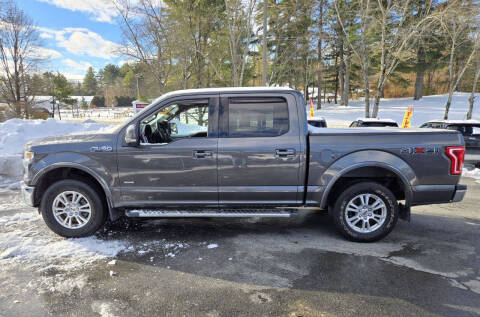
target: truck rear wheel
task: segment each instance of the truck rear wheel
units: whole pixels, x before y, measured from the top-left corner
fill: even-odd
[[[398,204],[396,199],[392,192],[387,188],[377,183],[369,182],[355,184],[349,187],[341,194],[338,197],[334,204],[332,216],[336,227],[344,236],[353,241],[368,242],[379,240],[387,235],[394,227],[398,219]]]
[[[60,236],[73,238],[89,236],[95,233],[105,222],[105,213],[101,198],[94,188],[83,182],[75,180],[62,180],[51,185],[45,192],[41,201],[40,210],[43,218],[49,228]]]

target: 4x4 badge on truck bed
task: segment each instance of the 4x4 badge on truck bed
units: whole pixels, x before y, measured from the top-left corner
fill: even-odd
[[[401,148],[400,152],[403,154],[405,153],[412,154],[437,154],[439,153],[439,149],[435,147],[404,147],[406,148]]]

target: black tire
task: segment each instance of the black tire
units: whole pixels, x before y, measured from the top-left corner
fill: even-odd
[[[397,200],[391,191],[387,188],[377,183],[369,182],[363,182],[352,185],[346,189],[343,193],[339,195],[337,199],[334,203],[332,214],[334,223],[337,228],[344,236],[350,240],[360,242],[370,242],[380,240],[391,232],[396,224],[398,219],[399,212]],[[350,201],[361,194],[371,194],[375,195],[382,200],[386,208],[386,216],[382,225],[372,232],[360,232],[356,231],[347,223],[345,210]]]
[[[64,237],[73,238],[83,237],[92,235],[105,223],[106,217],[106,212],[104,209],[104,205],[98,193],[92,185],[76,180],[67,179],[59,181],[53,184],[47,189],[43,195],[40,206],[40,210],[43,218],[48,227],[57,234]],[[70,229],[63,226],[55,219],[52,208],[55,198],[64,191],[75,191],[83,195],[90,205],[91,211],[91,215],[89,220],[83,227],[75,229]]]

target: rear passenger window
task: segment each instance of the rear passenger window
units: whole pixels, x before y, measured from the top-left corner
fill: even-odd
[[[262,98],[241,97],[239,98],[229,98],[228,121],[228,135],[231,137],[270,137],[279,136],[287,132],[289,128],[288,106],[285,99],[276,97]]]

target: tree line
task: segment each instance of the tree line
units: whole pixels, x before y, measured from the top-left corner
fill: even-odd
[[[453,93],[458,90],[474,92],[477,88],[480,56],[478,30],[479,4],[473,0],[406,0],[402,1],[386,0],[204,0],[189,1],[181,0],[142,0],[133,2],[129,0],[113,0],[119,15],[123,38],[120,53],[143,65],[147,65],[145,77],[152,80],[149,93],[156,95],[175,89],[220,86],[254,86],[262,84],[288,86],[302,90],[307,99],[315,92],[318,109],[328,100],[348,107],[350,98],[364,98],[366,117],[377,117],[381,98],[387,96],[412,96],[418,101],[424,94],[447,93],[448,99],[445,105],[445,118],[448,118]],[[470,104],[472,108],[474,97],[472,93]]]
[[[72,93],[97,96],[96,102],[109,106],[123,104],[134,98],[153,98],[172,90],[203,87],[275,85],[292,87],[303,91],[306,99],[314,98],[319,109],[326,103],[333,102],[347,106],[352,98],[363,98],[365,105],[365,117],[377,117],[381,104],[381,98],[412,96],[416,101],[425,95],[444,93],[448,95],[444,117],[448,117],[454,91],[471,91],[470,110],[466,116],[471,117],[480,71],[479,4],[474,0],[250,0],[109,0],[114,4],[122,34],[122,41],[117,53],[128,61],[121,66],[110,64],[99,70],[89,69],[82,83],[72,87]],[[33,94],[46,90],[38,85],[46,80],[38,81],[41,60],[31,52],[39,44],[37,31],[31,19],[12,0],[0,8],[0,98],[19,116],[28,116]]]

